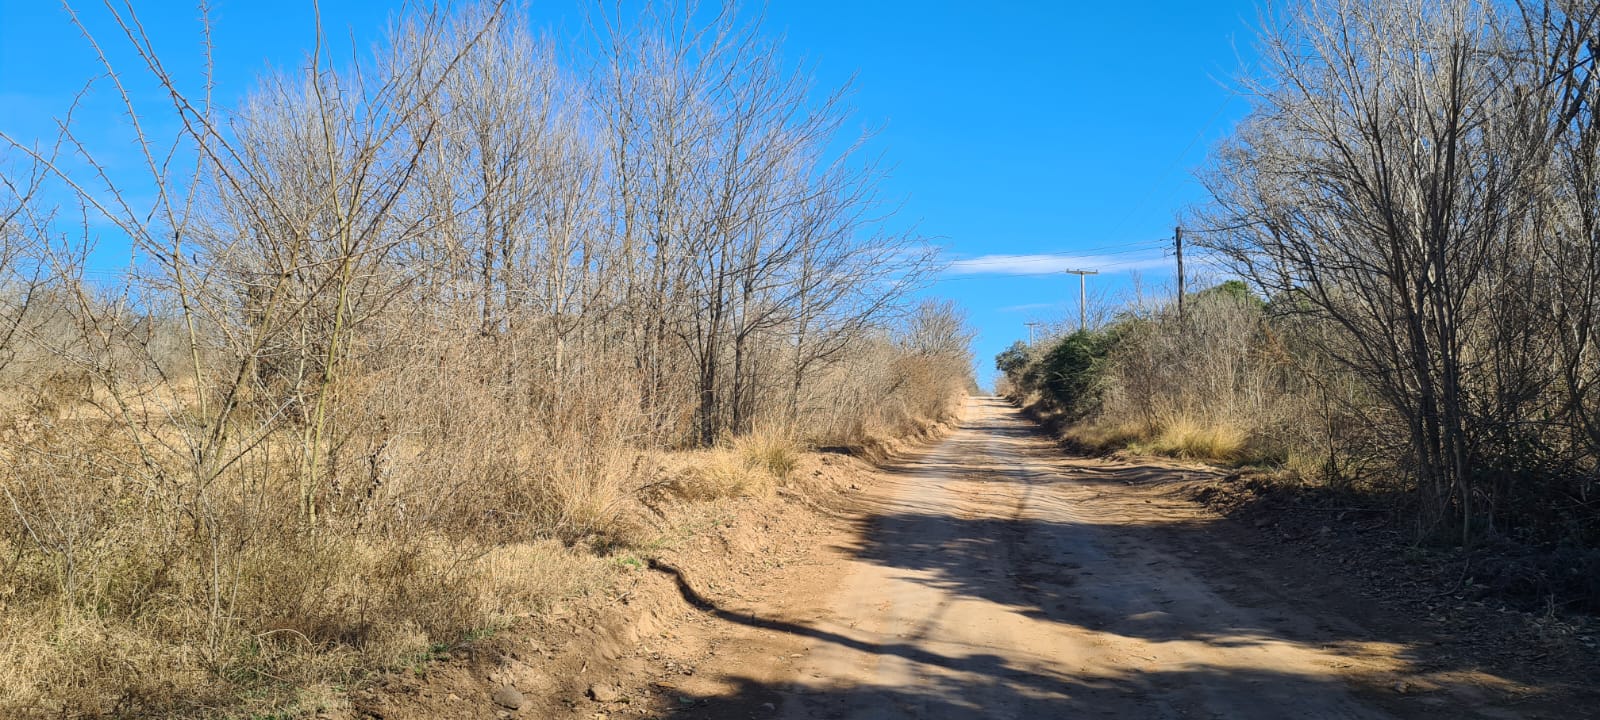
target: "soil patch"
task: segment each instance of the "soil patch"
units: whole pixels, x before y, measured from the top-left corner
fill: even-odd
[[[435,648],[411,667],[392,671],[350,691],[328,688],[309,693],[305,716],[338,720],[505,720],[509,718],[618,717],[656,714],[680,704],[678,698],[715,691],[716,683],[696,674],[698,664],[721,653],[717,633],[704,630],[717,619],[694,604],[694,592],[714,595],[723,608],[780,602],[801,575],[817,574],[815,546],[834,542],[849,523],[852,498],[876,479],[871,464],[851,454],[819,452],[804,455],[785,481],[764,496],[688,502],[660,494],[647,499],[641,523],[655,536],[635,547],[609,551],[618,574],[602,593],[570,599],[541,614],[455,646]],[[881,457],[916,446],[914,440],[873,450]]]

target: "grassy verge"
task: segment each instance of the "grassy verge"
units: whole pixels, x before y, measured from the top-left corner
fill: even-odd
[[[60,437],[40,437],[41,444],[11,444],[1,520],[17,526],[0,535],[0,653],[13,660],[0,667],[0,717],[259,717],[312,712],[330,697],[394,671],[422,672],[439,654],[562,605],[601,597],[652,554],[716,531],[720,508],[746,503],[810,502],[830,489],[815,485],[820,456],[784,432],[748,434],[704,450],[622,454],[603,448],[551,447],[500,453],[492,463],[462,457],[430,463],[425,448],[401,448],[409,468],[433,468],[418,476],[396,471],[372,495],[364,512],[333,513],[313,532],[305,532],[295,514],[294,488],[263,463],[259,486],[231,486],[236,495],[212,500],[212,515],[175,517],[157,491],[141,496],[107,477],[69,474],[71,458],[42,448],[68,444]],[[84,468],[103,468],[118,448],[73,437],[69,446],[106,450]]]

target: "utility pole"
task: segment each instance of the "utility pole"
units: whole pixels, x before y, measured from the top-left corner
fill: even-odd
[[[1178,290],[1177,301],[1178,316],[1181,324],[1184,319],[1185,289],[1185,277],[1183,263],[1183,232],[1181,226],[1174,229],[1174,240],[1177,271],[1177,286]]]
[[[1030,348],[1035,345],[1035,328],[1044,324],[1036,321],[1032,321],[1024,323],[1029,329],[1030,336],[1029,343]]]
[[[1078,276],[1080,280],[1080,331],[1087,330],[1086,316],[1086,283],[1085,276],[1090,275],[1098,274],[1097,270],[1070,269],[1062,271],[1066,274],[1074,274]]]

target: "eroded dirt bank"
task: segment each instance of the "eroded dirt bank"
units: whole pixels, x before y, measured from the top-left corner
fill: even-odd
[[[1065,457],[1019,413],[996,398],[974,398],[961,428],[941,444],[887,470],[848,524],[751,590],[712,588],[682,568],[660,566],[696,611],[677,627],[642,642],[639,657],[647,658],[615,701],[572,707],[575,716],[630,716],[834,718],[1098,717],[1181,718],[1592,717],[1600,703],[1581,678],[1546,675],[1488,653],[1457,655],[1424,623],[1361,600],[1333,568],[1265,561],[1244,542],[1240,529],[1197,506],[1181,488],[1207,471],[1162,464],[1116,463]]]

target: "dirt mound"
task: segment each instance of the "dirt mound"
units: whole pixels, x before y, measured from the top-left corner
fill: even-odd
[[[764,493],[698,502],[658,493],[637,518],[650,540],[632,548],[611,550],[617,576],[603,591],[561,603],[545,613],[450,647],[436,647],[410,668],[394,671],[346,694],[326,690],[323,702],[310,702],[307,716],[332,719],[441,720],[617,716],[632,714],[646,707],[672,707],[685,684],[692,685],[695,664],[717,652],[692,626],[705,621],[694,602],[700,592],[715,593],[721,601],[760,592],[769,575],[806,555],[815,543],[847,522],[851,497],[873,481],[872,465],[852,455],[819,452],[802,454],[784,478]]]

